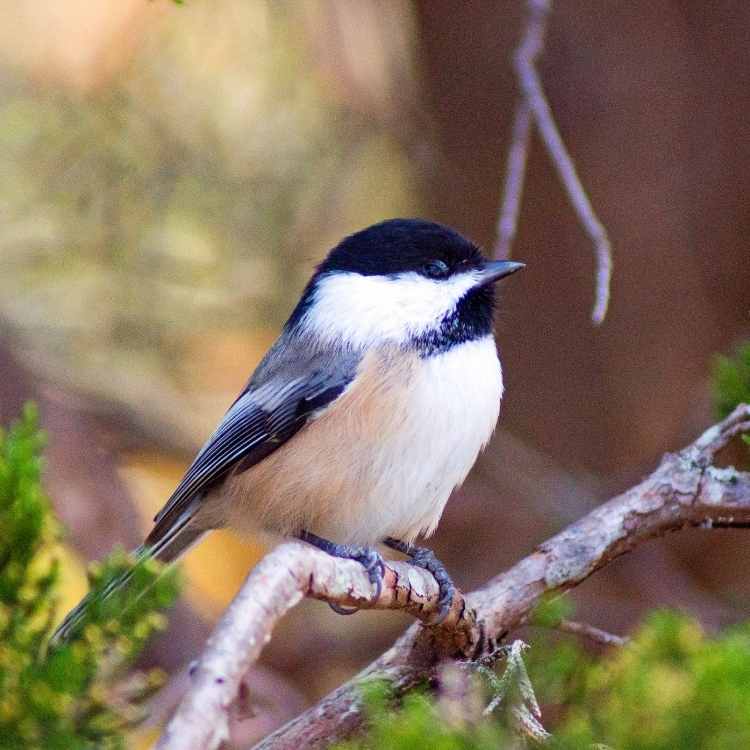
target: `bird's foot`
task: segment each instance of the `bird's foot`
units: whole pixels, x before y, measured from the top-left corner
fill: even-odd
[[[443,622],[449,613],[452,601],[456,592],[456,588],[448,572],[443,564],[430,549],[413,545],[391,537],[383,539],[383,544],[406,555],[411,558],[411,563],[430,572],[438,583],[439,589],[438,611],[431,623],[437,625]]]
[[[374,548],[357,545],[345,545],[332,542],[309,532],[303,530],[299,535],[300,539],[335,557],[354,560],[362,565],[368,574],[370,582],[374,585],[376,590],[370,602],[375,603],[380,597],[385,569],[385,564],[380,554]],[[332,602],[328,602],[329,606],[338,614],[349,615],[356,613],[360,609],[356,608],[349,609]]]

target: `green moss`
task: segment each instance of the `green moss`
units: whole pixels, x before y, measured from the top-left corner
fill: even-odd
[[[496,723],[487,721],[468,726],[455,726],[443,720],[440,709],[428,692],[423,689],[414,690],[406,695],[397,706],[387,682],[367,684],[364,690],[364,700],[369,718],[369,728],[366,737],[337,745],[335,750],[404,750],[429,748],[433,750],[496,750],[504,746],[506,732]]]
[[[707,637],[695,621],[675,613],[659,612],[650,617],[629,646],[615,652],[588,670],[585,688],[556,734],[555,748],[578,748],[589,742],[602,742],[613,747],[636,750],[666,750],[670,748],[695,748],[718,750],[750,746],[750,629],[747,625],[729,630],[715,638]]]
[[[573,608],[569,599],[563,594],[556,594],[543,597],[535,609],[531,617],[531,623],[541,627],[554,628],[564,619],[570,617]]]
[[[717,356],[714,361],[712,373],[713,386],[716,409],[720,417],[726,417],[739,403],[750,403],[750,342],[737,347],[733,357]]]

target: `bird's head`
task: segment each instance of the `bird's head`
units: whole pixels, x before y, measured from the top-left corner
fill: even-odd
[[[317,269],[287,325],[288,329],[315,337],[327,343],[363,348],[384,343],[415,346],[428,354],[491,333],[494,301],[494,283],[523,267],[523,263],[487,260],[474,244],[449,227],[419,219],[393,219],[376,224],[347,237],[332,250]]]

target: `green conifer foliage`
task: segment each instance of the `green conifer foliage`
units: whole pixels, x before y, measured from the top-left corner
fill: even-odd
[[[585,676],[583,691],[573,705],[568,706],[565,720],[557,731],[552,747],[561,750],[577,750],[598,743],[624,750],[727,750],[750,747],[750,628],[746,624],[729,630],[714,638],[709,638],[694,620],[674,612],[656,612],[649,617],[629,646],[615,651],[589,668]]]
[[[514,699],[510,692],[504,700],[506,710],[486,710],[494,704],[493,681],[483,680],[480,672],[474,677],[484,685],[484,711],[477,712],[474,721],[450,722],[442,705],[439,685],[436,693],[414,690],[397,703],[384,685],[366,685],[363,696],[369,719],[368,731],[362,738],[337,746],[337,750],[496,750],[541,747],[560,750],[731,750],[750,747],[750,624],[732,628],[712,638],[705,634],[696,621],[676,612],[661,611],[650,614],[626,647],[608,649],[601,658],[594,659],[572,638],[539,637],[527,651],[528,672],[541,706],[544,725],[552,736],[539,743],[521,733],[511,711]]]
[[[714,397],[717,411],[720,417],[726,417],[739,403],[750,403],[750,342],[738,346],[733,356],[728,357],[721,355],[716,357],[713,367],[713,379]]]
[[[177,591],[174,575],[159,576],[161,572],[155,564],[136,566],[133,585],[117,596],[101,599],[91,610],[84,627],[65,645],[50,650],[48,643],[55,611],[59,569],[53,553],[61,532],[41,485],[43,439],[34,407],[27,406],[21,419],[6,433],[0,431],[0,749],[41,748],[48,750],[83,750],[87,748],[123,748],[125,728],[141,719],[139,704],[161,681],[158,672],[127,674],[126,669],[154,631],[164,626],[162,611],[174,601]],[[92,590],[101,592],[109,580],[134,564],[120,551],[91,571]]]

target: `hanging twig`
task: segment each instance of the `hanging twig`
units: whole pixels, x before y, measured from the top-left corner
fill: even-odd
[[[596,324],[603,322],[608,308],[612,267],[611,244],[606,231],[596,214],[578,176],[573,162],[562,139],[544,91],[536,63],[543,49],[552,0],[527,0],[527,18],[522,39],[514,54],[514,62],[521,93],[517,106],[508,158],[506,176],[498,225],[498,237],[495,253],[496,257],[508,257],[518,224],[518,215],[530,142],[530,127],[532,115],[542,140],[582,226],[595,246],[597,264],[595,302],[592,312],[592,321]]]
[[[506,259],[510,257],[512,246],[516,236],[521,198],[523,193],[526,168],[530,143],[531,113],[525,98],[520,98],[516,111],[508,154],[505,178],[497,228],[497,239],[494,256],[499,259]]]

